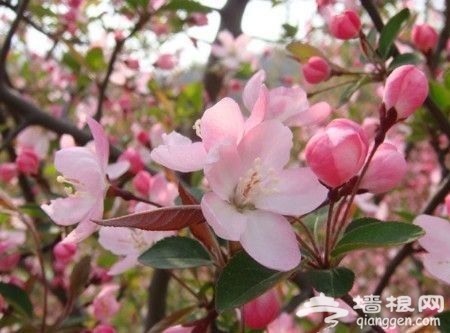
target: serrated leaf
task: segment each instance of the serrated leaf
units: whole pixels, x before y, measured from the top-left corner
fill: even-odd
[[[366,226],[373,223],[383,223],[383,222],[377,219],[368,217],[363,217],[365,218],[361,218],[353,220],[346,228],[344,232],[344,234],[349,232],[357,228],[361,227]]]
[[[84,256],[80,261],[76,263],[74,267],[70,276],[69,294],[72,299],[75,299],[84,291],[89,279],[90,272],[91,268],[91,256]]]
[[[137,260],[144,265],[162,269],[167,269],[188,268],[208,265],[212,264],[211,258],[206,250],[197,240],[185,237],[175,236],[162,239],[156,243],[149,249],[142,254]]]
[[[136,228],[144,230],[161,231],[179,230],[192,224],[201,223],[205,221],[201,209],[199,205],[186,205],[182,206],[166,207],[144,212],[137,213],[115,218],[102,220],[93,220],[93,222],[102,226],[117,227],[123,227]]]
[[[389,65],[389,66],[388,70],[391,71],[396,68],[403,65],[410,64],[417,64],[421,61],[419,57],[414,53],[404,53],[396,56]]]
[[[27,293],[22,289],[13,284],[0,282],[0,294],[8,304],[16,310],[18,314],[31,318],[33,315],[33,307]]]
[[[171,0],[168,4],[162,7],[161,9],[168,10],[183,10],[189,13],[194,12],[198,12],[207,13],[212,11],[212,7],[205,6],[200,3],[196,1],[190,0]]]
[[[85,57],[86,64],[91,70],[96,71],[100,71],[106,68],[107,65],[105,61],[103,52],[102,48],[98,47],[94,47],[94,48],[89,49]]]
[[[264,267],[251,258],[249,255],[242,251],[236,254],[228,263],[223,270],[218,280],[216,288],[216,294],[215,305],[218,312],[238,307],[260,295],[272,287],[281,280],[287,277],[289,273],[281,272]]]
[[[449,109],[450,107],[450,90],[445,87],[445,85],[438,83],[440,82],[434,81],[430,81],[429,84],[429,88],[430,96],[433,101],[440,109],[445,110]]]
[[[318,56],[324,58],[326,58],[320,50],[313,46],[309,44],[300,42],[298,40],[287,45],[286,48],[291,54],[295,59],[301,63],[305,63],[313,56]]]
[[[308,280],[315,289],[319,292],[321,292],[328,296],[335,297],[340,297],[348,293],[351,289],[353,285],[355,277],[354,273],[350,270],[344,267],[338,267],[333,269],[321,270],[314,270],[306,272],[305,275]]]
[[[354,228],[349,225],[350,231],[346,232],[336,245],[331,254],[335,257],[351,251],[370,248],[395,246],[412,242],[424,235],[423,229],[416,225],[402,222],[381,222],[364,224],[358,221],[358,226]]]
[[[383,28],[380,34],[379,44],[378,48],[378,52],[383,59],[387,59],[389,57],[391,48],[401,29],[404,22],[406,22],[410,16],[410,12],[408,8],[405,8],[391,18],[386,24]]]

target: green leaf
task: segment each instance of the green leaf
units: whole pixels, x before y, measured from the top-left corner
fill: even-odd
[[[306,277],[313,287],[319,292],[321,292],[328,296],[335,297],[340,297],[348,293],[351,289],[353,285],[355,277],[354,273],[350,270],[344,267],[338,267],[333,269],[321,270],[315,270],[309,271],[305,273]]]
[[[283,36],[285,38],[294,38],[296,35],[298,31],[298,26],[291,25],[291,24],[286,23],[282,25],[283,31],[284,29]]]
[[[8,304],[18,311],[18,313],[27,317],[31,318],[33,315],[33,307],[27,293],[22,289],[13,284],[0,282],[0,293]]]
[[[401,29],[404,22],[406,22],[410,16],[410,12],[408,8],[405,8],[398,13],[389,20],[381,31],[378,49],[379,55],[385,59],[389,57],[390,52],[391,48]]]
[[[289,275],[289,273],[276,271],[265,267],[253,260],[249,255],[242,251],[235,255],[228,263],[223,270],[218,280],[216,288],[216,295],[215,304],[218,312],[238,307],[260,295],[275,285],[275,284]]]
[[[353,222],[348,226],[346,231],[332,252],[332,256],[336,257],[350,251],[370,248],[396,246],[414,241],[424,235],[423,229],[418,226],[412,224],[401,222],[387,222],[377,221],[373,219],[369,219],[369,223],[363,223],[360,219]]]
[[[435,315],[436,318],[439,318],[439,325],[438,327],[440,332],[445,333],[446,333],[450,332],[450,311],[446,311],[439,314]]]
[[[354,93],[359,90],[362,86],[371,82],[371,78],[368,76],[364,75],[357,81],[353,84],[352,84],[345,89],[340,97],[338,108],[348,102]]]
[[[85,57],[86,64],[91,70],[96,71],[100,71],[106,68],[106,63],[104,59],[103,49],[99,47],[95,47],[90,49],[87,53]]]
[[[75,264],[75,265],[70,276],[70,282],[69,291],[71,299],[76,299],[84,290],[88,282],[91,268],[91,256],[84,256],[79,262]]]
[[[430,97],[436,104],[439,108],[443,110],[447,110],[450,106],[450,90],[445,87],[445,85],[438,83],[440,82],[434,81],[430,81],[429,84]]]
[[[212,11],[212,7],[205,6],[200,3],[196,1],[190,0],[172,0],[166,5],[162,7],[162,9],[167,10],[183,10],[189,13],[194,12],[198,12],[207,13]]]
[[[313,56],[320,56],[318,57],[326,58],[320,50],[309,44],[300,42],[298,40],[287,45],[286,48],[291,54],[295,59],[301,63],[305,63]]]
[[[185,237],[175,236],[162,239],[156,243],[149,249],[142,254],[137,260],[144,265],[162,269],[167,269],[188,268],[208,265],[212,264],[211,258],[206,250],[197,240]]]
[[[396,68],[403,65],[410,64],[415,64],[420,63],[420,59],[416,54],[412,53],[402,53],[404,54],[400,54],[393,59],[389,66],[388,70],[391,71]]]

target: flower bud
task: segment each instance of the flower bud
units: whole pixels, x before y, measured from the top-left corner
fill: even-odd
[[[329,123],[324,132],[318,133],[310,139],[306,147],[305,152],[306,159],[309,166],[322,182],[329,186],[334,188],[342,185],[358,173],[364,164],[368,149],[368,144],[363,129],[355,122],[345,119],[336,119]]]
[[[161,69],[168,70],[170,70],[174,68],[177,64],[177,59],[174,55],[170,54],[164,54],[160,55],[155,64],[155,66]]]
[[[412,30],[412,41],[415,46],[420,50],[425,53],[432,51],[436,46],[438,42],[438,34],[434,28],[427,24],[422,24],[420,25],[415,25]]]
[[[386,110],[393,108],[397,111],[397,119],[405,119],[423,104],[428,94],[428,82],[425,74],[413,65],[405,65],[397,68],[390,74],[386,81],[384,92],[383,100]]]
[[[143,170],[140,170],[133,179],[132,183],[134,188],[142,195],[145,197],[149,196],[152,180],[152,179],[151,175],[147,172]]]
[[[330,19],[329,25],[329,29],[332,36],[336,38],[345,40],[354,38],[358,36],[361,27],[361,23],[357,13],[352,10],[347,10],[342,13],[337,15],[333,15]]]
[[[130,162],[130,167],[129,169],[131,173],[136,174],[140,171],[144,169],[144,163],[139,153],[139,152],[132,148],[128,148],[119,156],[118,160],[120,161],[124,161],[123,160]]]
[[[307,63],[302,66],[303,75],[306,81],[311,84],[316,84],[320,82],[324,81],[328,79],[330,75],[330,68],[328,62],[323,58],[316,56],[314,56],[309,59]]]
[[[242,315],[243,320],[246,326],[253,329],[260,329],[265,327],[276,318],[279,314],[281,305],[280,304],[277,293],[275,289],[272,289],[258,297],[247,303],[243,306]]]
[[[38,173],[39,165],[39,159],[37,155],[34,151],[34,150],[27,148],[23,148],[19,153],[17,157],[15,162],[18,170],[23,173],[26,174],[36,174]]]
[[[62,263],[66,264],[71,261],[75,254],[76,254],[77,248],[77,247],[75,243],[66,243],[59,242],[53,249],[53,254],[56,260]]]
[[[17,169],[16,164],[12,163],[4,163],[0,165],[0,181],[5,182],[5,183],[10,182],[13,178],[17,176]]]
[[[397,186],[405,175],[407,170],[407,164],[402,154],[399,152],[395,146],[389,143],[382,143],[375,153],[363,178],[360,184],[360,188],[365,189],[373,193],[379,193],[386,192]]]
[[[93,333],[116,333],[116,331],[114,327],[110,325],[104,324],[100,324],[93,329]]]

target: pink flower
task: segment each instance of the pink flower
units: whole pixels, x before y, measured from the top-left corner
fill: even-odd
[[[249,37],[243,34],[235,38],[233,36],[229,31],[225,30],[220,32],[219,33],[217,38],[221,45],[213,44],[211,50],[214,55],[221,60],[222,64],[230,69],[238,69],[241,63],[252,62],[254,57],[247,49],[250,41]]]
[[[449,256],[450,250],[450,246],[448,240],[448,236],[450,232],[450,222],[444,219],[428,215],[420,215],[414,220],[414,224],[418,225],[424,229],[427,234],[418,240],[419,243],[428,253],[423,256],[423,263],[427,271],[433,276],[450,285],[450,260]]]
[[[215,146],[213,151],[205,168],[205,176],[212,191],[204,195],[201,202],[202,211],[206,219],[217,235],[227,240],[240,241],[246,252],[262,265],[274,269],[286,271],[295,268],[300,263],[300,253],[294,232],[284,215],[302,215],[317,207],[326,197],[326,189],[321,186],[308,168],[291,167],[285,170],[284,166],[289,162],[292,145],[292,133],[287,127],[275,120],[263,122],[249,130],[238,144],[235,140],[222,141],[222,144]]]
[[[428,82],[425,74],[413,65],[405,65],[397,68],[389,75],[386,81],[384,92],[383,101],[387,110],[394,108],[397,113],[397,119],[405,119],[421,106],[428,94]]]
[[[19,246],[25,243],[26,237],[25,233],[21,230],[0,230],[0,272],[7,272],[17,267],[17,265],[20,260],[21,256],[20,252],[18,252]]]
[[[61,242],[57,244],[56,244],[54,248],[53,249],[53,254],[56,260],[62,263],[66,264],[72,260],[76,253],[77,249],[77,248],[76,244],[72,243],[65,242],[65,243]]]
[[[360,126],[352,121],[345,119],[336,119],[329,123],[323,132],[317,134],[310,139],[306,147],[305,152],[307,163],[322,182],[329,186],[334,188],[342,185],[358,173],[364,164],[368,149],[368,144],[364,132]]]
[[[177,64],[178,63],[178,59],[172,54],[166,54],[168,53],[164,54],[161,54],[157,60],[155,64],[156,67],[166,70],[170,70],[174,68]]]
[[[254,121],[258,119],[260,121],[264,120],[277,119],[285,124],[289,126],[300,126],[316,124],[324,120],[331,112],[331,107],[325,102],[320,102],[310,106],[308,102],[306,92],[299,87],[278,87],[273,89],[268,92],[264,84],[266,74],[262,69],[251,77],[244,88],[243,95],[243,102],[247,109],[251,111],[251,117]]]
[[[379,193],[386,192],[398,185],[405,175],[407,170],[407,164],[403,156],[394,145],[388,143],[384,143],[380,145],[371,161],[367,170],[360,184],[360,188],[365,189],[373,193]]]
[[[242,316],[244,324],[248,327],[254,329],[260,329],[264,328],[275,319],[278,315],[280,311],[281,305],[277,293],[275,289],[271,289],[249,302],[244,305],[242,311]]]
[[[149,2],[149,6],[155,11],[156,11],[162,7],[163,6],[164,6],[167,1],[168,0],[150,0]]]
[[[128,148],[119,156],[118,161],[128,161],[130,165],[129,171],[134,174],[136,174],[140,171],[144,169],[144,163],[138,151],[132,148]]]
[[[300,331],[295,322],[293,317],[287,313],[283,312],[273,321],[267,326],[267,333],[300,333]]]
[[[17,168],[15,163],[3,163],[1,164],[0,165],[0,181],[7,183],[11,181],[13,178],[17,176]]]
[[[50,218],[57,224],[65,226],[79,224],[62,242],[76,243],[83,240],[97,230],[97,225],[90,220],[94,219],[98,219],[102,218],[103,212],[103,199],[108,187],[107,177],[106,179],[107,171],[113,179],[112,171],[118,174],[122,173],[128,166],[128,163],[117,164],[113,167],[108,167],[109,147],[107,138],[101,125],[91,118],[87,118],[88,124],[94,138],[95,152],[87,147],[71,147],[62,149],[56,152],[55,157],[55,163],[56,169],[64,176],[59,176],[57,180],[69,186],[66,189],[69,197],[51,200],[50,204],[45,204],[40,207],[50,216]]]
[[[208,18],[206,14],[197,12],[199,13],[193,13],[188,17],[187,21],[191,24],[197,26],[204,26],[208,24]]]
[[[140,170],[133,179],[132,182],[133,186],[139,193],[140,194],[144,196],[148,196],[150,192],[151,184],[152,179],[151,174],[144,170]]]
[[[118,312],[121,306],[117,300],[115,296],[119,289],[119,285],[104,285],[98,295],[95,298],[92,303],[92,315],[98,320],[102,322],[107,321]]]
[[[23,173],[26,174],[36,175],[38,173],[39,167],[39,158],[34,151],[34,150],[28,148],[25,148],[21,149],[15,160],[16,166],[18,171]]]
[[[436,46],[438,42],[438,35],[435,29],[429,25],[425,23],[420,25],[414,25],[412,32],[412,40],[415,46],[420,50],[425,53],[432,51]]]
[[[321,57],[315,56],[309,58],[307,63],[302,66],[302,72],[305,79],[308,83],[312,84],[316,84],[326,80],[329,78],[331,70],[327,61]]]
[[[346,10],[342,13],[337,15],[333,15],[330,19],[329,26],[329,30],[332,36],[336,38],[345,40],[354,38],[358,37],[361,27],[361,23],[358,14],[353,10]]]

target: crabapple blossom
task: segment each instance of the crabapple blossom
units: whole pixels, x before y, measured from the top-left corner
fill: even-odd
[[[300,261],[300,254],[295,235],[288,221],[283,215],[299,215],[307,213],[318,206],[326,197],[326,189],[320,185],[309,168],[290,167],[284,168],[289,161],[292,144],[292,132],[277,120],[269,120],[261,123],[247,132],[240,142],[229,140],[215,147],[205,168],[205,176],[212,191],[204,195],[201,202],[202,211],[206,219],[217,235],[225,239],[240,242],[247,253],[262,265],[274,269],[287,271],[297,266]]]
[[[416,47],[420,50],[425,53],[432,51],[437,45],[439,36],[435,29],[428,24],[424,23],[425,24],[414,25],[411,35],[412,41]]]
[[[305,79],[308,83],[312,84],[316,84],[326,80],[329,78],[331,70],[329,65],[327,61],[321,57],[315,56],[308,59],[307,63],[302,66],[302,72]]]
[[[16,166],[18,171],[23,173],[26,174],[36,175],[38,173],[39,167],[39,158],[34,151],[34,150],[28,148],[25,148],[21,149],[15,160]]]
[[[324,131],[313,136],[309,141],[305,149],[305,156],[308,164],[321,181],[327,185],[334,188],[342,185],[358,173],[364,164],[367,155],[368,145],[364,132],[358,124],[348,119],[335,119],[327,125]]]
[[[15,163],[3,163],[1,164],[0,165],[0,181],[7,183],[17,176],[17,168]]]
[[[418,240],[419,244],[429,253],[423,254],[423,263],[427,271],[433,276],[450,285],[450,260],[449,256],[450,250],[450,246],[448,240],[448,236],[450,232],[450,222],[442,218],[428,215],[420,215],[414,220],[414,224],[418,225],[424,229],[426,233],[423,237]]]
[[[116,331],[114,327],[110,325],[106,324],[100,324],[93,329],[92,333],[116,333]]]
[[[254,329],[261,329],[265,327],[275,319],[278,315],[280,311],[281,307],[280,301],[276,289],[270,289],[263,294],[243,305],[242,312],[242,316],[244,324],[248,327]]]
[[[382,143],[375,153],[365,174],[364,175],[359,187],[365,189],[373,193],[380,193],[389,191],[397,185],[402,180],[406,173],[407,169],[407,164],[403,155],[399,152],[395,146],[389,143]]]
[[[178,63],[178,59],[173,54],[169,54],[167,53],[165,54],[161,54],[156,61],[155,66],[161,69],[166,70],[170,70],[174,68],[177,64]]]
[[[138,151],[132,148],[128,148],[119,156],[118,161],[128,161],[130,165],[129,170],[131,173],[136,174],[140,171],[144,169],[144,163]]]
[[[109,285],[104,285],[101,290],[98,294],[94,299],[92,303],[91,311],[93,316],[98,320],[102,322],[108,321],[115,314],[120,310],[121,304],[117,300],[115,295],[116,295],[119,289],[119,285],[111,284]]]
[[[406,118],[411,115],[414,111],[422,105],[428,94],[428,81],[424,73],[416,67],[412,65],[402,65],[404,66],[397,67],[387,78],[384,90],[383,100],[386,110],[394,108],[397,113],[397,119],[401,120]]]
[[[331,16],[329,23],[329,30],[332,36],[336,38],[345,40],[354,38],[358,37],[361,27],[361,23],[358,14],[353,10],[348,10],[343,11],[343,13]]]
[[[140,170],[135,176],[132,181],[133,186],[136,190],[136,191],[142,195],[146,196],[150,193],[151,183],[152,179],[151,174],[144,170]]]
[[[108,167],[109,147],[106,135],[101,125],[91,118],[87,118],[87,122],[94,138],[95,152],[87,147],[74,147],[64,148],[56,152],[55,157],[55,165],[57,170],[64,175],[58,177],[58,181],[67,185],[68,197],[51,200],[49,204],[45,204],[40,206],[55,223],[64,226],[78,224],[76,228],[62,241],[67,242],[76,243],[82,241],[98,229],[97,225],[90,220],[94,219],[98,219],[102,217],[103,211],[103,199],[106,193],[108,186],[107,177],[108,171],[111,178],[124,172],[128,167],[128,163],[120,163]]]
[[[214,55],[221,60],[222,64],[226,67],[230,69],[237,69],[241,63],[249,62],[253,62],[254,58],[252,54],[247,51],[247,47],[250,41],[249,37],[243,34],[235,38],[233,36],[229,31],[225,30],[218,33],[217,39],[219,40],[220,44],[213,44],[211,50]]]
[[[300,331],[295,322],[293,317],[287,313],[283,312],[274,320],[267,326],[267,333],[300,333]]]
[[[67,242],[63,243],[59,242],[61,243],[56,244],[54,248],[53,249],[53,254],[56,260],[62,263],[66,263],[70,262],[76,253],[77,249],[77,248],[76,244]]]

